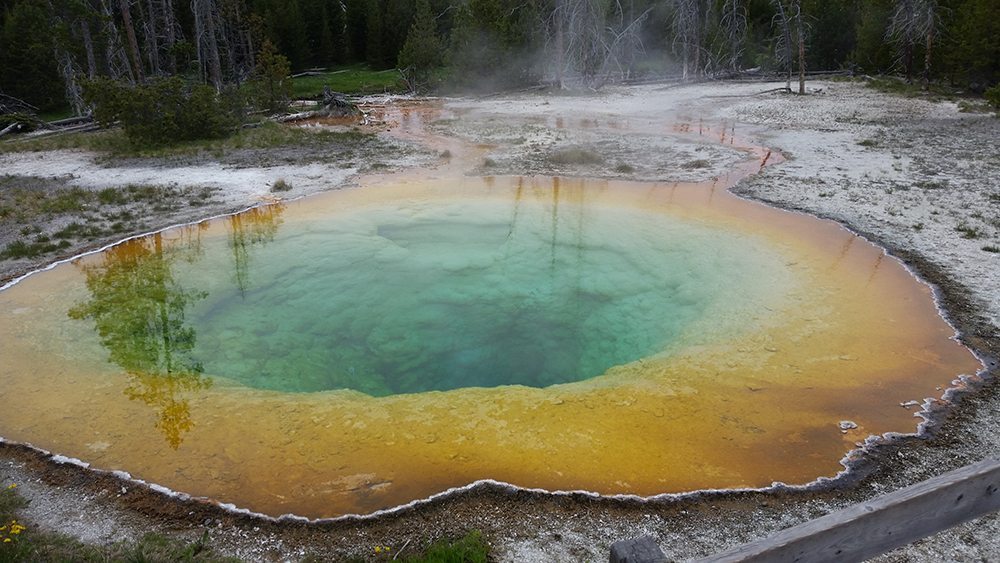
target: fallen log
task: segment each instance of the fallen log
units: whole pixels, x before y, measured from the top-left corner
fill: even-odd
[[[31,114],[37,113],[38,108],[18,98],[1,93],[0,94],[0,114],[24,113]]]
[[[323,117],[322,111],[307,111],[284,115],[273,118],[274,121],[280,123],[284,123],[304,120],[319,117]]]
[[[77,116],[48,122],[48,126],[53,127],[61,127],[93,122],[93,117],[89,115]]]
[[[7,134],[17,132],[20,128],[22,124],[19,122],[15,122],[10,124],[6,127],[0,131],[0,137],[1,137]]]

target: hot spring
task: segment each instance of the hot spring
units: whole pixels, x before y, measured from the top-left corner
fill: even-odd
[[[803,482],[838,473],[843,455],[870,434],[915,431],[914,412],[899,404],[936,395],[958,374],[975,372],[979,365],[937,313],[930,290],[879,249],[835,224],[746,202],[727,194],[724,185],[653,184],[537,177],[402,179],[267,206],[125,242],[34,275],[0,292],[0,435],[184,492],[273,515],[333,516],[387,509],[486,478],[536,488],[640,495]]]

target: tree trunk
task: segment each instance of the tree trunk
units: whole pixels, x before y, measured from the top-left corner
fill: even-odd
[[[801,11],[801,0],[796,0],[795,6],[796,10],[796,24],[798,40],[799,74],[799,95],[805,95],[805,36]]]
[[[116,81],[126,76],[131,82],[135,83],[135,77],[128,59],[124,54],[120,35],[115,20],[112,9],[107,0],[101,0],[102,20],[105,24],[101,32],[105,39],[105,62],[107,66],[107,75]]]
[[[933,45],[935,37],[935,30],[933,25],[931,25],[928,30],[926,38],[923,79],[923,90],[929,90],[929,83]]]
[[[162,20],[161,15],[154,0],[147,0],[146,9],[146,18],[139,18],[144,20],[144,36],[146,41],[147,51],[147,56],[150,66],[150,73],[156,75],[161,75],[162,71],[160,59],[159,37],[159,25]]]
[[[786,70],[786,85],[785,90],[791,94],[792,58],[792,49],[789,17],[786,11],[782,0],[772,0],[772,3],[778,12],[778,20],[781,27],[781,45],[784,51],[781,56]]]
[[[192,5],[194,14],[199,58],[202,68],[206,70],[209,82],[215,87],[217,91],[221,91],[223,85],[222,80],[221,63],[216,32],[214,0],[193,0]]]
[[[122,16],[129,48],[129,54],[136,77],[139,82],[143,82],[144,78],[139,49],[131,17],[129,5],[129,0],[119,0],[120,9]]]
[[[166,65],[168,73],[173,74],[177,73],[176,57],[174,53],[173,48],[177,41],[175,15],[172,0],[162,0],[161,7],[164,19],[163,23],[165,36],[164,48],[167,55]]]
[[[88,21],[84,17],[80,22],[82,40],[87,61],[88,73],[88,77],[93,80],[97,75],[97,70],[96,59],[94,51],[92,38]]]
[[[565,88],[564,81],[565,53],[564,38],[564,23],[565,0],[561,0],[557,6],[554,16],[555,19],[554,24],[556,32],[555,43],[555,59],[556,81],[557,87],[561,90]]]
[[[82,93],[82,89],[77,79],[75,66],[69,52],[64,49],[56,47],[56,58],[58,62],[60,72],[63,78],[65,86],[66,97],[74,111],[74,115],[78,116],[82,115],[86,107],[83,101]]]

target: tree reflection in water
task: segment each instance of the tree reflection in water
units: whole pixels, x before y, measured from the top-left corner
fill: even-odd
[[[213,380],[203,375],[203,366],[193,355],[197,331],[186,323],[186,311],[193,303],[206,297],[207,292],[186,290],[174,277],[172,268],[177,259],[193,262],[202,256],[201,235],[208,222],[180,228],[178,236],[167,239],[162,233],[124,242],[105,251],[99,264],[83,266],[91,299],[70,309],[69,316],[74,319],[92,319],[103,345],[109,352],[109,358],[129,375],[129,383],[124,392],[126,396],[152,407],[158,416],[156,425],[173,449],[179,448],[185,434],[194,427],[189,404],[183,394],[209,388]],[[249,286],[249,267],[252,248],[273,241],[281,222],[284,205],[276,204],[252,209],[226,218],[229,235],[228,243],[234,259],[235,281],[242,296]]]
[[[273,241],[278,229],[282,222],[281,216],[285,209],[285,205],[280,203],[256,207],[228,218],[229,244],[234,260],[235,282],[243,298],[250,284],[249,274],[250,251],[254,246],[263,245]]]
[[[207,296],[205,292],[187,290],[174,280],[172,265],[178,258],[193,262],[201,253],[201,231],[208,226],[200,224],[182,228],[180,238],[165,241],[162,233],[124,242],[103,252],[103,263],[83,266],[91,299],[78,304],[68,312],[72,319],[93,319],[102,343],[110,354],[110,360],[126,371],[130,381],[124,392],[130,399],[140,401],[153,408],[158,417],[156,425],[172,448],[178,449],[185,433],[194,426],[188,402],[182,393],[210,388],[211,379],[202,375],[203,367],[191,356],[196,340],[195,330],[184,323],[187,306]]]

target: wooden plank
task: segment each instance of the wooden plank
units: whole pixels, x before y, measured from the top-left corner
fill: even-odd
[[[759,562],[790,562],[861,561],[983,515],[1000,510],[1000,460],[987,460],[940,476],[779,532],[771,537],[747,544],[699,561],[706,562],[754,561]]]

